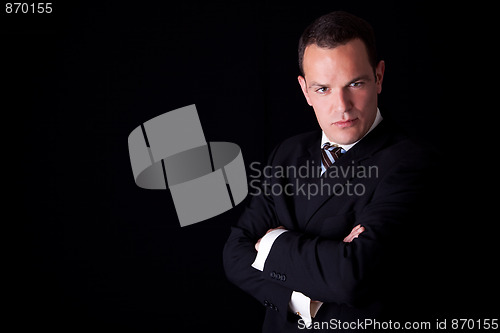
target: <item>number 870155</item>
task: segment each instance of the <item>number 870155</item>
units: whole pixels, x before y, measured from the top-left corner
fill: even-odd
[[[5,10],[6,14],[29,14],[27,13],[36,14],[48,14],[52,13],[52,3],[6,3]]]

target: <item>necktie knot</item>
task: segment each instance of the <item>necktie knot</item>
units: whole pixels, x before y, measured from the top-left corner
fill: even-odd
[[[328,142],[326,142],[322,147],[322,172],[326,171],[326,170],[341,157],[342,153],[342,148],[336,145],[333,145]]]

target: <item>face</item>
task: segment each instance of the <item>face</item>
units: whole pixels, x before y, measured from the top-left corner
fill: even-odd
[[[332,49],[321,48],[314,44],[308,46],[305,50],[303,61],[303,66],[305,77],[299,76],[299,83],[308,103],[313,108],[320,126],[325,133],[329,140],[341,144],[351,144],[362,138],[367,132],[375,120],[377,109],[377,95],[382,91],[382,83],[385,66],[383,61],[379,62],[374,72],[369,60],[365,45],[360,39],[355,39]]]

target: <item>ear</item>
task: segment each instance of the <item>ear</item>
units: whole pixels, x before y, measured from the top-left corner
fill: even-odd
[[[382,86],[383,78],[385,70],[385,63],[382,59],[378,64],[375,70],[377,90],[377,93],[380,94],[382,90]]]
[[[303,77],[299,75],[298,77],[298,81],[300,85],[300,86],[308,104],[311,106],[312,106],[312,104],[309,97],[307,89],[307,85],[304,77]]]

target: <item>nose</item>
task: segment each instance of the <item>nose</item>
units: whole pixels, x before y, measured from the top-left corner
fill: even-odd
[[[353,107],[351,98],[349,92],[344,89],[340,89],[338,90],[332,94],[333,99],[332,104],[333,107],[333,111],[339,113],[349,112],[352,108]]]

